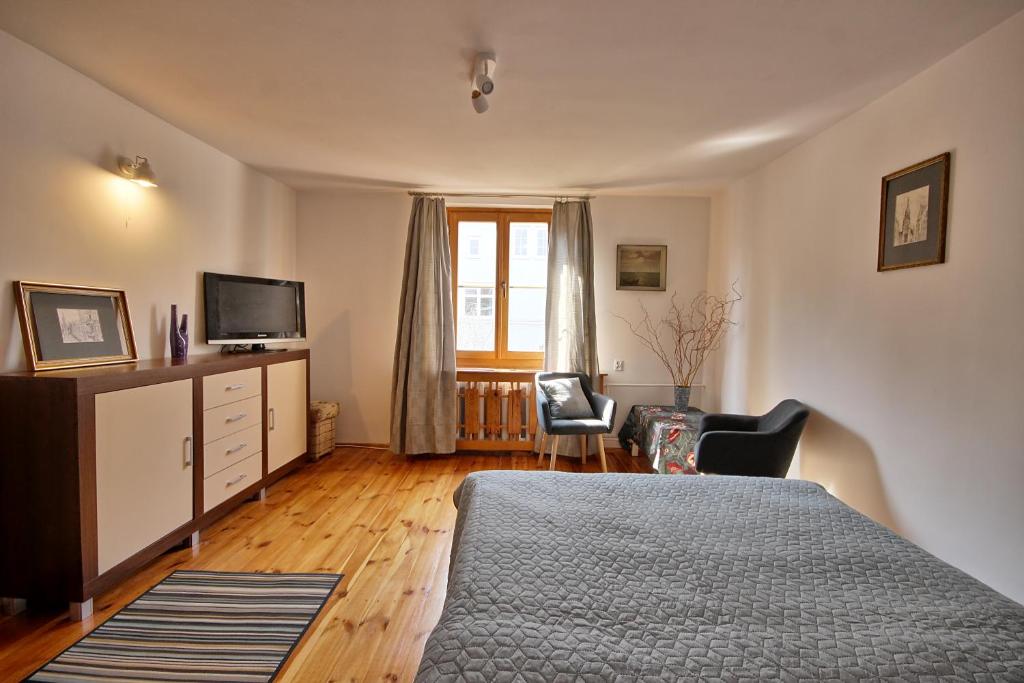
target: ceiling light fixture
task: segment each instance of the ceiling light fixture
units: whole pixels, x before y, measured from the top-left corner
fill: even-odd
[[[124,157],[118,157],[118,169],[121,176],[144,187],[157,187],[155,175],[149,163],[148,158],[137,155],[134,161]]]
[[[487,111],[489,107],[487,96],[493,93],[495,87],[493,76],[496,66],[495,55],[491,52],[481,52],[475,57],[472,82],[471,100],[475,111],[481,114]]]

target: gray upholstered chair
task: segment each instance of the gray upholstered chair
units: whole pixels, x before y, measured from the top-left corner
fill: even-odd
[[[786,476],[809,413],[808,407],[793,398],[783,401],[765,415],[755,416],[724,414],[706,414],[700,420],[695,448],[695,467],[699,473],[773,477],[782,478]]]
[[[582,462],[586,465],[587,453],[587,437],[595,434],[598,438],[598,452],[603,473],[608,471],[602,435],[610,433],[613,429],[616,406],[615,401],[609,397],[593,391],[589,376],[583,373],[559,372],[546,372],[535,375],[535,392],[538,423],[543,431],[538,465],[542,464],[545,453],[545,446],[550,435],[552,443],[550,469],[554,471],[556,461],[559,438],[563,436],[578,436],[580,445]],[[574,377],[578,379],[593,411],[594,418],[563,419],[553,418],[547,396],[541,386],[541,382],[557,379]]]

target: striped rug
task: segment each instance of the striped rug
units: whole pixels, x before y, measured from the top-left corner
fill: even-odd
[[[272,681],[342,577],[337,574],[278,574],[176,571],[26,679],[30,681],[220,681]]]

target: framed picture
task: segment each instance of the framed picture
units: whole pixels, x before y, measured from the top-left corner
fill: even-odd
[[[617,245],[616,272],[616,290],[666,291],[667,245]]]
[[[882,180],[880,228],[877,271],[882,271],[942,263],[945,259],[948,193],[949,189],[950,154],[948,152],[885,176]]]
[[[33,371],[131,362],[139,360],[124,291],[102,288],[17,281],[14,286],[26,356]]]

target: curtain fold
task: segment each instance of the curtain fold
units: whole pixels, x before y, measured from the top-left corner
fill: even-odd
[[[451,453],[455,451],[457,425],[455,332],[453,310],[451,257],[445,203],[442,198],[414,197],[407,240],[402,291],[393,370],[390,449],[396,454]]]
[[[597,390],[599,377],[594,289],[593,227],[589,200],[575,201],[556,201],[553,206],[551,224],[548,237],[548,257],[544,370],[583,372],[591,377],[592,386]],[[578,455],[577,438],[560,439],[560,452]]]

